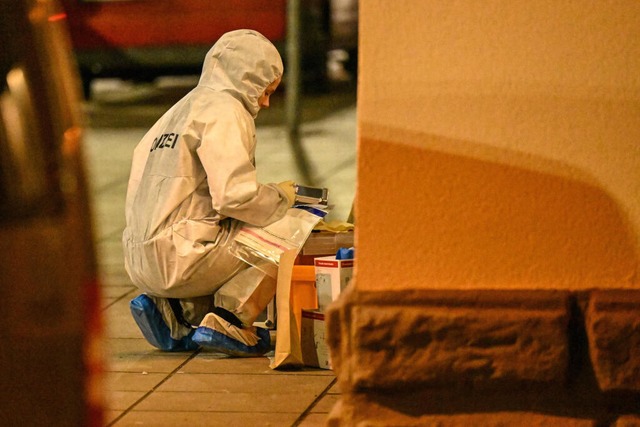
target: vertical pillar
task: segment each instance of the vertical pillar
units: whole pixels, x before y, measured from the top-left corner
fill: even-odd
[[[286,71],[287,76],[286,81],[286,122],[288,138],[299,171],[306,184],[313,185],[313,180],[310,171],[309,163],[305,153],[301,146],[300,132],[299,131],[301,119],[300,119],[301,65],[300,22],[300,0],[288,0],[287,5],[287,30],[286,47],[287,67]]]

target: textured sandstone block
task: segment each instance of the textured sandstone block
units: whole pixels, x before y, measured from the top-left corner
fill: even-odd
[[[524,383],[558,383],[565,379],[568,355],[567,330],[568,314],[567,294],[563,292],[486,291],[424,291],[393,293],[360,294],[354,301],[342,307],[340,319],[330,320],[330,345],[341,347],[334,360],[339,376],[348,376],[351,388],[358,389],[428,387],[477,387],[512,386]],[[331,338],[337,320],[343,323],[341,343]]]
[[[590,420],[552,416],[530,413],[492,413],[488,414],[469,414],[451,415],[425,416],[416,421],[404,423],[386,420],[385,422],[373,421],[367,421],[356,423],[357,427],[380,427],[392,425],[399,427],[431,427],[435,426],[442,427],[495,427],[516,426],[539,427],[595,427],[597,422]]]
[[[586,316],[586,326],[589,343],[589,349],[594,370],[599,386],[603,391],[622,390],[640,392],[640,291],[632,290],[598,290],[591,294]]]
[[[640,415],[626,415],[621,417],[616,420],[616,422],[611,426],[614,427],[640,427]]]
[[[364,394],[357,396],[345,396],[332,410],[327,419],[327,425],[331,427],[344,427],[349,426],[366,427],[380,427],[384,426],[411,427],[499,427],[512,426],[543,427],[595,427],[599,425],[597,421],[588,417],[576,417],[554,415],[533,411],[462,411],[458,413],[428,414],[413,413],[405,407],[380,403],[370,395]],[[624,427],[636,427],[632,424]]]

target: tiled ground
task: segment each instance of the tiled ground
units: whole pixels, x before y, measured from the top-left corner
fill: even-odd
[[[164,353],[156,350],[143,339],[128,310],[129,300],[137,295],[124,270],[120,242],[124,221],[124,200],[132,150],[153,120],[173,102],[181,89],[161,86],[133,88],[117,84],[97,92],[92,102],[87,104],[88,127],[85,139],[89,176],[92,187],[96,240],[101,272],[107,362],[104,385],[107,426],[155,426],[323,426],[328,412],[339,396],[332,371],[309,368],[297,371],[270,370],[268,358],[237,359],[202,350],[184,353]],[[308,157],[317,185],[328,186],[333,204],[332,219],[346,219],[353,199],[355,183],[355,94],[342,92],[304,98],[302,145]],[[260,181],[275,182],[287,179],[301,180],[282,122],[282,108],[275,107],[258,118],[258,142],[257,158]]]

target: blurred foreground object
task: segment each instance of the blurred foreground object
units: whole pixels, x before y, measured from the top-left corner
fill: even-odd
[[[0,251],[3,255],[0,264],[1,314],[0,339],[3,344],[0,354],[0,425],[102,426],[102,397],[100,377],[102,362],[98,280],[89,201],[82,156],[82,134],[80,108],[80,82],[71,51],[64,12],[54,0],[19,0],[0,4],[0,190]]]

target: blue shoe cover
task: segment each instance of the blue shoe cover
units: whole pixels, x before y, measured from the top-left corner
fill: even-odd
[[[186,336],[179,340],[172,339],[169,328],[165,323],[160,312],[153,301],[149,296],[143,294],[130,301],[130,310],[135,321],[144,336],[150,344],[159,349],[165,351],[188,351],[196,349],[200,347],[190,339],[195,332],[192,331]]]
[[[240,357],[257,357],[262,356],[270,350],[270,334],[268,329],[256,327],[256,334],[260,340],[253,346],[249,346],[222,333],[208,327],[200,326],[196,330],[192,338],[194,342],[208,349],[233,356]]]

